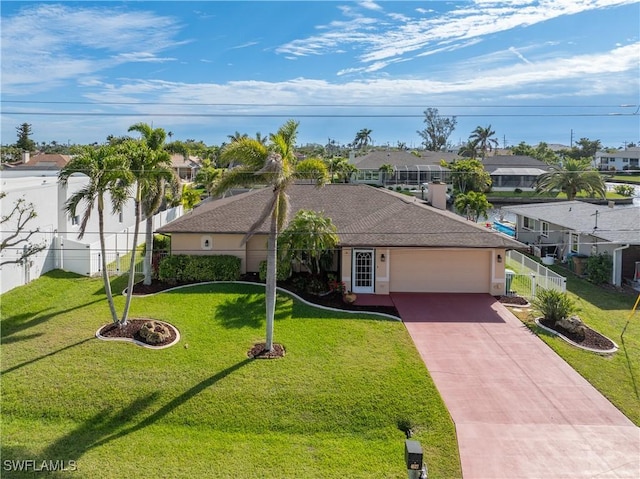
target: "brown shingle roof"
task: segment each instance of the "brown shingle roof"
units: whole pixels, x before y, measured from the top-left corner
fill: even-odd
[[[342,246],[462,247],[483,248],[487,247],[510,248],[524,248],[521,243],[462,218],[450,212],[436,209],[426,205],[417,199],[386,190],[364,185],[342,184],[330,184],[318,189],[312,185],[295,184],[288,189],[291,205],[290,218],[301,208],[323,212],[337,227]],[[272,192],[269,187],[203,204],[180,218],[159,229],[160,233],[210,233],[243,234],[249,229],[262,211]],[[266,234],[268,230],[268,221],[257,232]]]

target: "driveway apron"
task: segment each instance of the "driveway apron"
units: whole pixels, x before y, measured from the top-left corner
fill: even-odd
[[[640,478],[640,430],[592,386],[492,296],[481,294],[435,294],[393,293],[392,298],[451,415],[456,427],[464,479],[508,479]]]

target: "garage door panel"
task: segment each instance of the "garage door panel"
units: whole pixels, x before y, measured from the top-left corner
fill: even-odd
[[[486,293],[490,292],[491,266],[491,253],[487,251],[457,251],[445,250],[425,251],[397,250],[390,253],[390,292],[445,292]]]

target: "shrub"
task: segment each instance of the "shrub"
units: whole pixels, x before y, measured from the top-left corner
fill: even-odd
[[[174,255],[164,258],[160,263],[158,275],[160,280],[171,283],[188,282],[217,281],[234,281],[239,279],[241,262],[240,258],[230,255],[198,256],[200,255]]]
[[[535,308],[539,310],[545,319],[554,323],[568,317],[577,311],[575,304],[567,294],[553,289],[548,289],[540,288],[536,294],[535,298],[532,302]]]
[[[587,261],[586,270],[587,277],[592,283],[598,284],[607,283],[611,278],[613,265],[612,258],[607,252],[604,253],[590,256]]]
[[[153,235],[153,252],[170,252],[170,237],[162,235]],[[146,243],[144,243],[142,249],[142,253],[143,257],[146,253]]]
[[[279,262],[278,260],[276,276],[277,281],[284,281],[288,279],[291,275],[291,262],[287,259],[281,259]],[[259,279],[262,281],[266,281],[267,269],[267,261],[260,261],[259,268]]]
[[[619,184],[621,185],[616,185],[614,188],[614,192],[622,196],[628,197],[632,197],[633,196],[635,191],[633,186],[624,184]]]
[[[519,188],[515,188],[514,191],[514,193],[519,194],[520,194],[524,191],[523,190]]]

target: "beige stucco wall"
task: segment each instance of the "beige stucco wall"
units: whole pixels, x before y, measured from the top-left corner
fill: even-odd
[[[258,272],[260,262],[266,259],[267,239],[267,235],[255,235],[249,239],[246,245],[246,272]]]
[[[233,255],[241,258],[241,273],[247,272],[247,260],[246,247],[241,244],[244,235],[233,235],[229,234],[223,235],[212,235],[187,233],[171,233],[171,248],[172,254],[216,255]],[[207,238],[210,242],[209,249],[204,247],[203,243]]]

